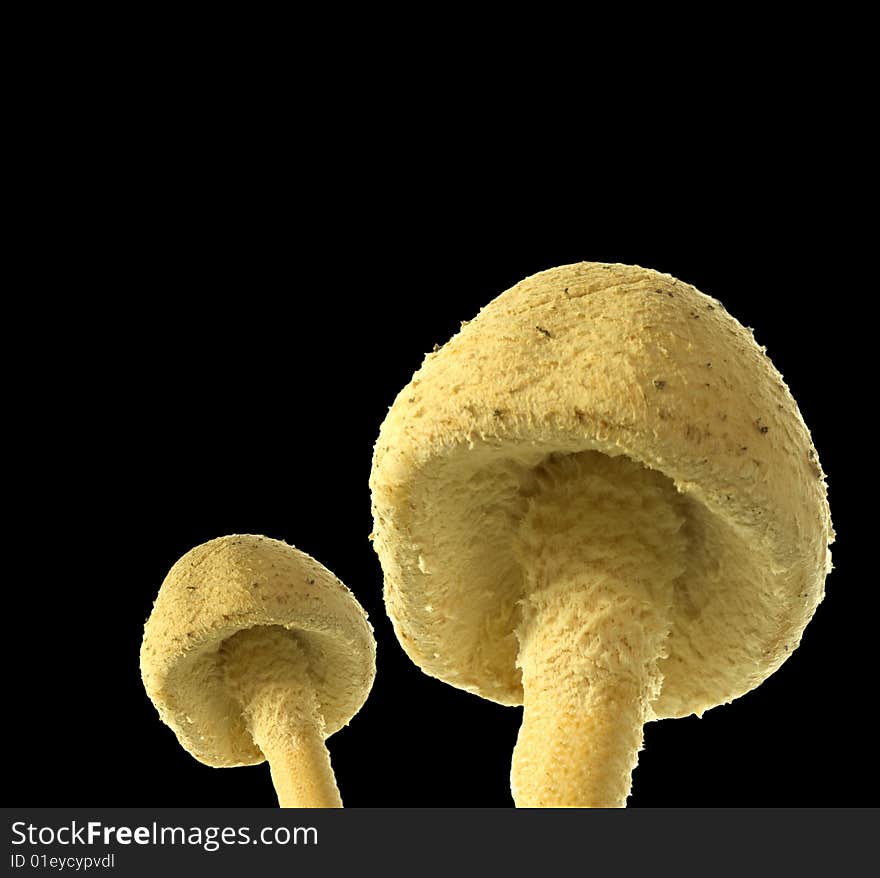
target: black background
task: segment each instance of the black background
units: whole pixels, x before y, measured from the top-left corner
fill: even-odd
[[[346,806],[510,806],[509,765],[521,712],[480,700],[423,675],[402,653],[383,610],[381,569],[367,539],[372,527],[367,483],[373,443],[386,410],[435,342],[441,344],[493,297],[529,273],[578,260],[633,262],[670,273],[716,297],[765,344],[798,401],[827,473],[837,539],[827,596],[794,656],[756,691],[703,717],[648,725],[630,806],[741,806],[864,805],[873,802],[875,775],[867,750],[875,576],[856,555],[866,479],[860,452],[869,430],[852,390],[872,396],[869,373],[854,377],[854,326],[866,320],[867,281],[853,264],[846,226],[850,198],[823,166],[823,148],[773,131],[758,151],[748,136],[732,144],[729,130],[681,147],[677,164],[659,156],[655,145],[675,132],[633,132],[640,148],[625,158],[579,148],[551,162],[486,150],[465,138],[419,153],[421,139],[402,141],[379,156],[324,139],[304,158],[293,138],[269,159],[253,148],[245,160],[204,140],[169,137],[172,126],[158,134],[145,129],[83,170],[75,163],[54,165],[38,220],[41,241],[28,277],[29,318],[6,329],[24,348],[9,384],[19,446],[8,468],[28,489],[16,498],[15,573],[6,589],[6,644],[15,658],[6,680],[14,756],[4,785],[6,799],[17,805],[189,806],[274,805],[267,766],[218,771],[195,762],[161,723],[141,687],[138,658],[142,627],[164,575],[178,557],[203,540],[238,531],[264,534],[293,543],[336,572],[368,610],[378,641],[378,676],[366,707],[328,743]],[[564,140],[572,133],[552,126],[547,136]]]

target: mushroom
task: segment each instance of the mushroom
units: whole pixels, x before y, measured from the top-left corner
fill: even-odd
[[[386,606],[403,649],[425,673],[499,704],[525,706],[513,758],[510,786],[517,806],[622,807],[626,803],[646,721],[698,714],[758,687],[790,655],[823,595],[833,536],[823,475],[809,432],[784,382],[752,335],[716,301],[670,276],[636,266],[580,262],[535,274],[497,297],[444,346],[430,354],[388,411],[375,447],[371,477],[375,548],[384,571]]]
[[[145,628],[140,658],[143,683],[162,720],[174,731],[181,745],[199,761],[218,768],[268,762],[281,807],[342,807],[325,740],[348,723],[363,705],[375,677],[375,642],[365,612],[349,590],[329,571],[311,557],[282,542],[261,536],[232,534],[195,547],[176,562],[164,580]]]

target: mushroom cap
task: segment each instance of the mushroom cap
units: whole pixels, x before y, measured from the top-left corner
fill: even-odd
[[[183,747],[201,762],[217,767],[255,764],[265,760],[243,721],[242,709],[228,689],[218,651],[223,642],[237,632],[259,626],[282,626],[294,633],[306,657],[328,737],[348,723],[365,701],[375,676],[375,642],[364,610],[346,587],[333,574],[310,556],[280,541],[253,535],[232,535],[215,539],[193,548],[175,563],[164,580],[145,628],[140,657],[143,682],[163,721],[173,729]]]
[[[427,674],[496,702],[515,705],[523,703],[516,634],[523,577],[512,546],[525,505],[522,489],[531,471],[550,456],[590,451],[626,456],[664,474],[682,496],[688,542],[686,572],[675,581],[668,655],[659,662],[664,684],[653,709],[656,718],[694,714],[738,697],[761,683],[790,655],[823,595],[833,536],[823,474],[809,432],[786,385],[754,337],[715,300],[667,274],[634,266],[582,262],[536,273],[497,297],[442,348],[429,355],[388,411],[375,447],[371,477],[375,548],[384,570],[386,606],[404,650]]]

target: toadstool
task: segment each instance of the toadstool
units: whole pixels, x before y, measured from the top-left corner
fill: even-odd
[[[792,653],[823,595],[833,537],[824,478],[809,432],[787,387],[754,337],[714,299],[666,274],[629,265],[580,263],[537,273],[497,297],[444,346],[430,354],[388,411],[375,446],[371,476],[375,548],[384,572],[386,606],[403,649],[427,674],[497,703],[525,706],[512,764],[511,785],[516,806],[621,807],[628,796],[646,721],[697,714],[737,698],[760,684]]]
[[[217,538],[194,548],[177,561],[164,580],[145,628],[140,658],[143,683],[162,720],[173,729],[181,745],[199,761],[217,767],[249,765],[268,760],[281,807],[342,807],[325,740],[349,722],[363,705],[375,677],[375,642],[365,613],[350,591],[329,571],[311,557],[282,542],[256,535],[234,535]]]

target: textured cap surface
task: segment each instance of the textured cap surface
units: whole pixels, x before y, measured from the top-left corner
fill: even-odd
[[[593,450],[612,456],[625,455],[666,476],[681,494],[687,542],[686,572],[676,580],[667,657],[660,662],[664,684],[654,708],[657,717],[687,715],[730,700],[757,686],[791,654],[822,596],[833,537],[823,475],[808,431],[783,380],[754,339],[717,301],[668,275],[634,266],[583,263],[551,269],[526,279],[492,301],[439,351],[430,354],[391,407],[375,446],[372,473],[374,545],[384,569],[386,606],[405,651],[426,673],[500,703],[522,703],[516,633],[523,580],[513,547],[534,470],[549,457]]]
[[[264,761],[242,719],[241,708],[231,694],[217,653],[224,641],[237,632],[259,626],[280,626],[292,632],[305,655],[328,736],[346,724],[365,702],[375,675],[375,641],[364,611],[346,587],[317,561],[287,544],[261,536],[235,535],[214,539],[191,550],[174,565],[164,581],[145,629],[141,652],[141,667],[144,684],[163,721],[174,730],[183,747],[199,760],[213,766],[246,765]]]

